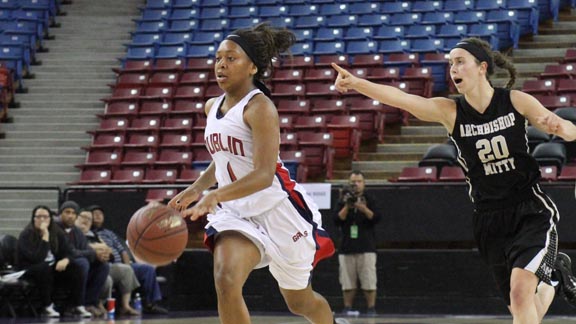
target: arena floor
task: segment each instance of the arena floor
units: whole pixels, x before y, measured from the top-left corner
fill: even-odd
[[[219,324],[218,318],[207,314],[189,313],[174,313],[169,316],[156,316],[152,317],[148,316],[141,317],[121,318],[115,320],[93,319],[75,319],[71,318],[55,319],[26,319],[22,318],[18,319],[0,318],[0,324],[39,323],[72,323],[85,324],[89,323],[96,324],[184,324]],[[482,316],[478,315],[462,316],[439,315],[429,316],[422,315],[416,316],[408,316],[400,315],[394,316],[380,315],[376,317],[346,317],[351,324],[497,324],[512,323],[511,317],[507,316]],[[298,317],[287,315],[254,315],[252,318],[252,324],[308,324],[308,322]],[[551,324],[576,323],[576,316],[570,317],[557,317],[549,316],[543,322],[543,324]]]

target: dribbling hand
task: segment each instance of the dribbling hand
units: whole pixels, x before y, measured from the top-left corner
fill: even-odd
[[[200,196],[199,192],[193,191],[189,191],[185,190],[176,195],[174,198],[172,198],[168,204],[168,206],[180,212],[182,212],[192,203],[198,200]]]
[[[338,73],[338,75],[335,81],[335,86],[338,92],[345,93],[350,89],[352,89],[352,85],[356,78],[355,76],[354,76],[348,71],[344,69],[338,65],[334,63],[331,63],[331,65]]]
[[[215,213],[215,209],[218,203],[217,195],[212,192],[205,195],[196,205],[189,209],[187,209],[181,212],[182,217],[189,217],[193,221],[210,213],[213,214]]]

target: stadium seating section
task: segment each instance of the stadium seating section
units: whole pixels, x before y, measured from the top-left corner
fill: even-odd
[[[340,94],[334,88],[335,73],[328,64],[335,62],[350,69],[352,73],[376,82],[390,85],[411,93],[428,97],[449,92],[447,53],[462,37],[473,36],[485,39],[496,49],[517,48],[520,35],[537,33],[538,22],[547,19],[557,19],[560,2],[539,0],[500,0],[386,1],[382,2],[302,0],[291,1],[267,0],[226,1],[220,0],[148,0],[141,12],[121,67],[115,70],[117,77],[111,96],[102,99],[106,104],[99,128],[90,132],[95,135],[84,164],[77,166],[83,170],[79,184],[136,182],[143,183],[180,183],[194,180],[211,159],[204,147],[203,131],[206,122],[203,107],[204,100],[221,94],[213,74],[214,54],[220,41],[231,31],[267,21],[273,25],[288,27],[296,33],[297,43],[291,49],[291,55],[278,58],[267,82],[280,115],[281,153],[285,165],[298,180],[332,178],[333,158],[357,159],[361,142],[367,140],[383,141],[385,125],[406,123],[409,116],[397,109],[374,101],[354,92]],[[569,109],[576,104],[576,50],[567,50],[564,61],[547,67],[538,80],[527,81],[523,87],[551,110]],[[464,181],[464,176],[456,163],[454,146],[443,143],[417,166],[405,169],[397,181]],[[531,140],[531,149],[542,143],[562,143],[560,139],[538,137]],[[562,178],[563,164],[555,165],[557,178]],[[570,162],[576,155],[566,148],[566,161]],[[162,196],[162,192],[149,192],[150,198]]]

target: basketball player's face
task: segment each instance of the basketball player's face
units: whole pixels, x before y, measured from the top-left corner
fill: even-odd
[[[216,53],[215,66],[215,71],[216,79],[219,85],[224,91],[229,92],[245,84],[252,85],[252,77],[257,71],[255,66],[247,55],[237,43],[229,40],[224,40],[220,45]]]
[[[481,78],[485,78],[485,68],[477,63],[476,60],[472,54],[465,50],[460,48],[456,48],[451,51],[449,60],[450,68],[450,76],[459,93],[463,94],[476,87],[481,79]]]

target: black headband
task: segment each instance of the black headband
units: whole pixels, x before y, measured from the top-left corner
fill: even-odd
[[[234,42],[240,46],[244,51],[253,63],[260,69],[256,62],[255,58],[256,56],[254,52],[254,47],[249,44],[247,40],[236,34],[230,34],[225,38]],[[267,96],[271,98],[271,92],[262,81],[255,78],[253,80],[254,85],[259,89]]]
[[[464,41],[463,41],[456,44],[455,48],[459,48],[464,49],[470,53],[480,62],[487,62],[488,66],[487,70],[489,74],[493,72],[493,66],[494,64],[491,56],[487,53],[485,49],[480,46]]]

